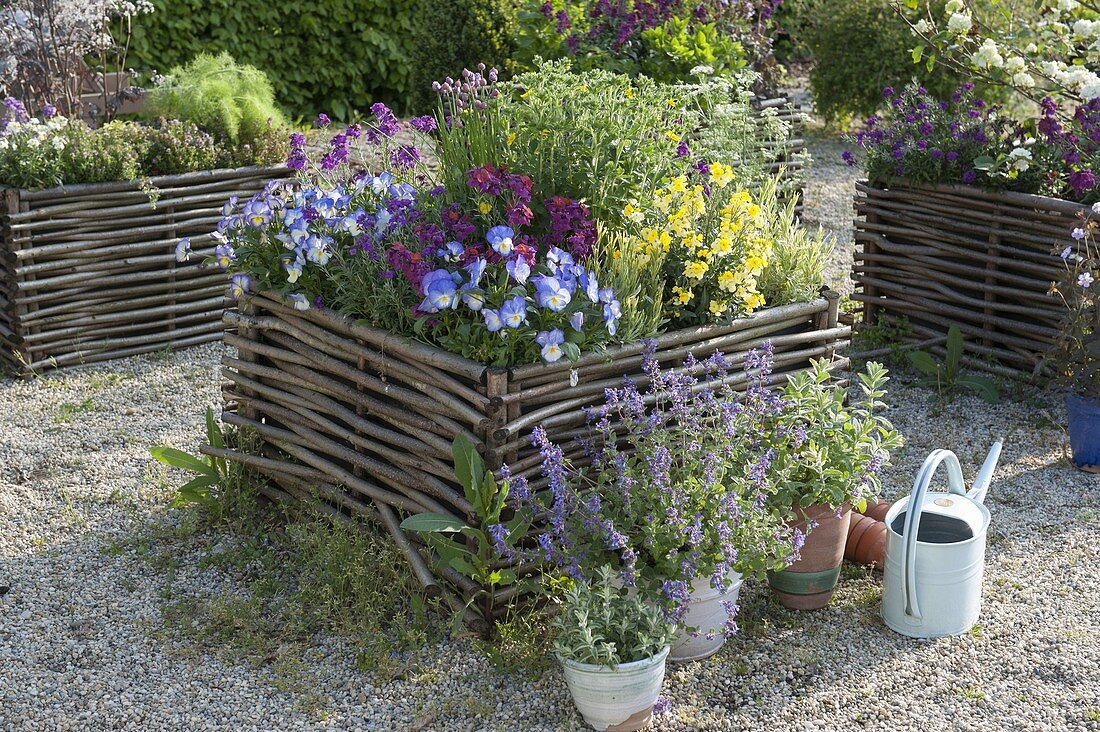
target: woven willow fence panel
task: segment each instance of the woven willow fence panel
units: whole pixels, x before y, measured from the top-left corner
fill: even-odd
[[[43,190],[0,189],[0,370],[28,372],[189,346],[220,339],[226,275],[201,263],[214,249],[209,235],[216,227],[223,204],[232,195],[247,197],[262,189],[267,181],[289,175],[285,167],[257,167],[207,171],[128,182],[65,186]],[[181,237],[191,237],[194,253],[188,262],[175,262],[175,246]]]
[[[1041,372],[1043,359],[1057,333],[1057,326],[1064,309],[1056,295],[1048,295],[1049,288],[1065,271],[1056,250],[1075,244],[1070,234],[1086,207],[1057,199],[1009,192],[988,192],[965,186],[912,187],[857,184],[854,278],[858,289],[852,298],[863,303],[865,325],[897,324],[903,315],[909,340],[942,343],[951,324],[960,327],[972,365],[1000,371]]]
[[[806,115],[805,111],[785,97],[755,100],[754,107],[761,113],[774,114],[776,118],[785,121],[789,126],[790,132],[789,139],[781,143],[769,139],[761,132],[760,149],[769,162],[771,172],[780,176],[780,188],[787,200],[793,196],[796,200],[796,213],[801,215],[803,208],[807,150],[803,134]],[[762,131],[765,127],[762,119],[758,125]]]
[[[234,460],[268,477],[267,496],[282,501],[321,499],[321,505],[335,512],[360,514],[383,526],[405,555],[428,592],[440,594],[460,610],[480,588],[455,572],[435,569],[416,535],[406,536],[399,527],[402,516],[423,512],[445,513],[476,523],[471,507],[454,479],[450,448],[455,435],[465,434],[477,447],[491,468],[507,463],[514,473],[528,476],[535,487],[543,485],[540,457],[528,441],[532,430],[541,424],[578,464],[584,464],[577,438],[586,433],[585,408],[602,402],[605,388],[620,385],[625,374],[644,384],[641,342],[619,347],[604,355],[587,355],[574,363],[494,368],[318,310],[297,311],[274,297],[254,296],[236,312],[226,312],[226,340],[239,354],[224,358],[224,421],[261,437],[261,448],[248,452],[206,446],[204,452]],[[726,380],[736,388],[745,388],[746,375],[737,368],[749,350],[770,341],[775,349],[775,384],[808,365],[810,358],[826,358],[838,369],[848,364],[840,353],[848,343],[850,328],[838,324],[838,298],[833,292],[814,301],[763,310],[728,327],[702,327],[666,333],[657,339],[657,358],[665,367],[680,367],[690,352],[702,358],[719,350],[728,355],[735,367]],[[509,590],[496,599],[500,608]]]

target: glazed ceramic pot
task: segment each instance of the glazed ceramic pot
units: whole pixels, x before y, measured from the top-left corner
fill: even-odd
[[[769,573],[769,583],[779,602],[789,609],[810,610],[823,608],[830,602],[839,576],[851,519],[851,506],[843,505],[837,517],[837,509],[821,504],[807,506],[795,506],[793,526],[805,532],[809,526],[813,525],[800,552],[800,558],[784,570]]]
[[[1078,467],[1087,470],[1100,472],[1100,403],[1079,395],[1071,393],[1066,396],[1066,403],[1070,441],[1074,464]]]
[[[614,667],[576,662],[559,656],[566,682],[578,711],[593,729],[603,731],[608,730],[631,732],[648,726],[652,718],[653,709],[662,688],[669,649],[667,645],[661,652],[652,657],[634,662],[620,664]]]

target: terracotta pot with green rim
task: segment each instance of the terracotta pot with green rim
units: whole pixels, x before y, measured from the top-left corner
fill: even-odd
[[[614,667],[578,662],[559,656],[566,682],[577,708],[588,725],[599,731],[631,732],[647,727],[651,722],[654,706],[660,694],[665,674],[666,660],[670,649],[666,645],[656,656],[632,662],[621,663]]]
[[[796,505],[793,510],[797,518],[791,525],[804,531],[811,521],[817,524],[807,535],[806,541],[800,552],[800,559],[784,570],[769,573],[769,583],[778,600],[787,608],[797,610],[810,610],[823,608],[830,602],[838,580],[851,518],[850,505],[842,506],[839,519],[836,508],[821,504],[803,507]]]

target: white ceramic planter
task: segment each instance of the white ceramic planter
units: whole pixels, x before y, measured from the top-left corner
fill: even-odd
[[[631,732],[646,727],[651,721],[654,705],[661,691],[669,649],[667,645],[661,652],[651,658],[612,667],[576,662],[559,656],[566,681],[576,706],[585,720],[593,729],[601,731]]]
[[[686,627],[693,627],[697,629],[694,634],[681,630],[672,643],[669,661],[684,662],[705,658],[714,654],[722,647],[725,641],[724,629],[727,623],[727,613],[721,602],[728,601],[736,603],[742,583],[742,575],[732,571],[729,576],[730,584],[725,593],[720,593],[711,586],[710,578],[699,578],[694,581],[684,622]]]

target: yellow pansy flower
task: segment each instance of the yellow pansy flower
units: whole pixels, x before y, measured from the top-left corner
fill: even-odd
[[[677,299],[680,304],[687,304],[693,297],[693,293],[678,286],[672,288],[672,290]]]
[[[492,208],[491,204],[485,201],[479,202],[478,208],[481,214],[487,214],[491,212]]]

